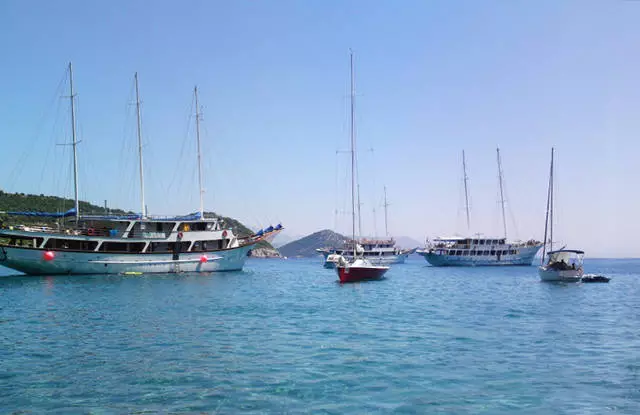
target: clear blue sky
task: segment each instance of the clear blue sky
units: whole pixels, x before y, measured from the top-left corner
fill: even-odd
[[[110,1],[0,1],[0,141],[2,148],[0,189],[72,196],[69,148],[58,144],[70,141],[67,103],[58,89],[68,61],[74,62],[80,136],[81,198],[137,211],[139,206],[132,80],[138,70],[142,97],[148,207],[151,213],[184,213],[198,209],[193,128],[188,130],[193,85],[198,84],[204,112],[203,135],[205,156],[206,208],[259,226],[281,221],[295,235],[335,226],[334,209],[346,206],[345,156],[335,152],[348,146],[348,50],[356,53],[358,143],[360,148],[364,233],[373,233],[372,207],[380,207],[383,184],[389,188],[391,232],[416,238],[465,232],[461,194],[461,149],[467,151],[472,202],[472,231],[500,235],[494,147],[502,148],[508,194],[511,236],[542,239],[550,146],[557,146],[557,236],[573,247],[584,248],[592,256],[637,256],[640,251],[638,164],[640,136],[640,2],[630,1],[345,1],[235,1],[220,2]],[[349,229],[343,214],[339,215],[339,231]],[[377,230],[382,231],[382,214],[378,213]]]

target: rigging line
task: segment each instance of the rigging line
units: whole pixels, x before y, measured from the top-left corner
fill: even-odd
[[[49,170],[48,161],[49,157],[52,149],[57,147],[55,140],[56,132],[58,128],[59,120],[63,117],[61,116],[62,108],[62,100],[57,100],[58,104],[56,108],[53,128],[52,126],[51,140],[53,144],[47,146],[48,150],[46,154],[45,159],[42,165],[41,177],[39,184],[41,185],[44,179],[44,171]],[[43,193],[41,188],[39,186],[38,191],[39,193]],[[59,190],[59,187],[53,187],[54,191]],[[61,135],[63,137],[68,136],[63,132]]]
[[[376,205],[377,184],[376,179],[376,173],[375,152],[373,147],[371,147],[366,151],[370,152],[371,156],[370,160],[371,162],[371,173],[373,185],[373,190],[371,195],[372,199],[372,207],[374,230],[373,228],[374,234],[373,236],[377,236],[377,228]]]
[[[187,119],[187,127],[183,139],[180,152],[177,161],[177,165],[174,169],[174,173],[168,187],[169,194],[175,182],[178,171],[183,172],[183,169],[179,168],[184,165],[183,161],[184,153],[188,139],[192,126],[193,111],[195,98],[192,96]],[[183,174],[181,174],[178,184],[178,188],[180,188],[182,183]]]
[[[507,212],[508,210],[509,218],[512,223],[511,223],[516,239],[515,237],[516,240],[520,239],[517,223],[513,210],[510,203],[508,202],[511,200],[509,196],[506,184],[506,181],[503,177],[503,189],[505,197]]]
[[[118,157],[118,162],[117,166],[118,172],[118,179],[117,183],[125,183],[124,175],[131,177],[126,168],[128,164],[126,158],[130,153],[126,145],[130,145],[130,139],[131,127],[130,122],[131,116],[132,98],[135,86],[135,81],[131,80],[124,108],[124,120],[120,142],[120,157]],[[123,187],[118,186],[119,194],[123,191]]]
[[[20,173],[25,165],[26,160],[38,142],[41,135],[41,131],[44,127],[44,125],[49,113],[48,109],[53,106],[53,103],[60,98],[63,92],[63,89],[66,85],[68,69],[65,68],[65,70],[56,88],[53,96],[46,108],[41,115],[36,127],[36,132],[30,141],[34,141],[24,149],[22,153],[18,158],[15,166],[8,176],[8,181],[9,183],[13,182]]]

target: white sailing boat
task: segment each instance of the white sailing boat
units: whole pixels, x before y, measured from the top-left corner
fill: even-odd
[[[365,251],[361,245],[354,242],[359,240],[356,234],[356,180],[355,167],[356,163],[355,158],[356,153],[355,144],[355,125],[354,102],[355,98],[354,77],[353,52],[350,57],[351,93],[351,109],[350,113],[351,117],[350,129],[351,159],[351,190],[352,212],[352,246],[352,254],[349,258],[339,254],[332,254],[328,256],[327,261],[335,264],[335,268],[341,283],[381,279],[390,268],[387,266],[374,264],[368,258],[363,255]]]
[[[56,228],[21,226],[0,228],[0,265],[32,275],[194,272],[229,271],[242,269],[248,253],[257,242],[273,237],[282,229],[281,225],[271,226],[252,235],[240,236],[224,226],[223,222],[217,218],[206,218],[204,214],[199,124],[200,118],[197,86],[194,90],[196,108],[196,129],[200,206],[198,212],[184,216],[168,217],[152,217],[147,215],[145,206],[140,105],[137,72],[135,76],[141,195],[141,214],[114,216],[81,215],[78,196],[78,166],[72,67],[70,62],[68,67],[70,88],[75,207],[64,213],[26,212],[4,212],[8,214],[65,219],[69,222]]]
[[[583,268],[583,263],[584,251],[580,250],[563,249],[553,250],[553,219],[554,197],[553,181],[554,167],[554,148],[551,148],[551,156],[547,205],[545,221],[545,243],[543,250],[541,261],[541,265],[538,269],[539,276],[542,281],[557,282],[576,282],[580,281],[584,273]],[[546,241],[548,240],[551,251],[546,252]]]
[[[500,194],[500,201],[502,214],[503,236],[499,237],[464,236],[460,237],[439,237],[427,242],[425,248],[416,252],[422,256],[433,266],[493,266],[514,265],[531,266],[535,256],[543,244],[532,239],[525,241],[508,241],[507,236],[507,227],[505,211],[505,203],[503,187],[503,174],[500,150],[496,148]],[[466,215],[467,230],[470,230],[470,215],[465,151],[462,155]]]
[[[328,260],[329,256],[335,254],[341,255],[350,260],[354,249],[354,244],[358,244],[362,247],[363,251],[362,255],[374,264],[380,265],[401,264],[405,262],[408,256],[416,251],[416,249],[402,249],[396,246],[395,238],[389,237],[388,224],[388,214],[387,209],[389,205],[387,198],[386,185],[384,188],[384,210],[385,238],[362,238],[356,241],[352,240],[345,241],[343,246],[335,248],[326,247],[315,250],[325,258],[324,268],[335,268],[335,263]]]

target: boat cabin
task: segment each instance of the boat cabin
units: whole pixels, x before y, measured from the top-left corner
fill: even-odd
[[[87,216],[81,218],[76,225],[74,220],[73,225],[58,228],[27,226],[12,227],[0,230],[0,244],[29,248],[74,251],[83,251],[123,253],[155,253],[202,252],[228,249],[238,245],[238,239],[231,229],[223,230],[219,219],[199,219],[188,217],[166,218],[116,218]]]

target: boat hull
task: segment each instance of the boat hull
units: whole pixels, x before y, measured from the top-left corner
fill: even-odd
[[[8,246],[0,246],[0,265],[31,275],[86,274],[154,273],[198,272],[237,271],[242,269],[247,257],[247,253],[254,245],[247,245],[221,251],[205,252],[181,253],[177,259],[170,253],[158,253],[140,254],[64,251],[53,251],[53,259],[48,261],[44,258],[46,250]],[[207,256],[207,262],[202,261],[203,256]]]
[[[576,282],[581,281],[584,272],[582,268],[574,270],[559,270],[549,269],[546,267],[538,267],[538,273],[541,281],[550,282]]]
[[[535,256],[539,250],[541,246],[533,246],[529,247],[519,248],[519,253],[510,255],[494,256],[486,255],[476,256],[460,255],[462,256],[437,254],[436,252],[424,251],[418,251],[417,253],[425,258],[431,265],[440,267],[449,266],[469,267],[478,266],[531,266]]]
[[[341,283],[347,283],[382,279],[389,268],[387,267],[342,267],[338,266],[336,269],[338,275]]]

